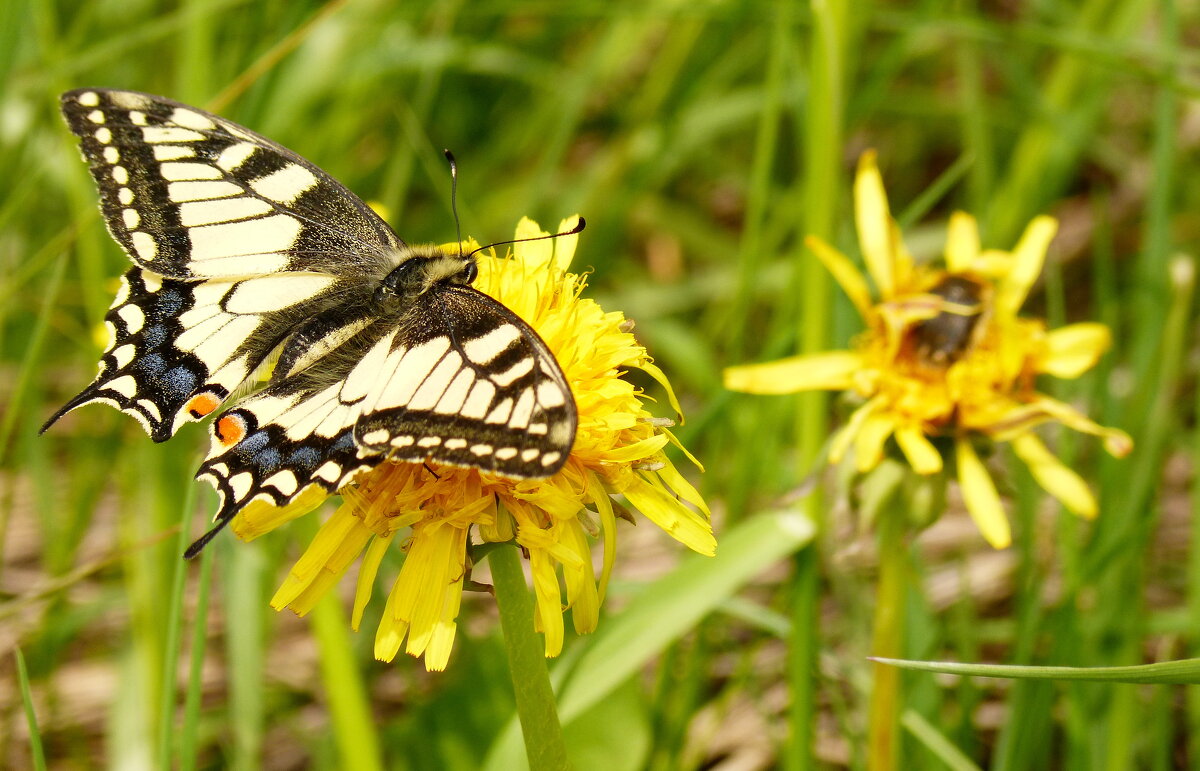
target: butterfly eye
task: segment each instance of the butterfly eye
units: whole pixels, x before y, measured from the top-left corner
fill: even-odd
[[[465,265],[461,274],[461,282],[464,284],[472,284],[478,275],[478,265],[472,260]]]

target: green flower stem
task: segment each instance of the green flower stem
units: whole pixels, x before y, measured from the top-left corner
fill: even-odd
[[[507,653],[519,720],[521,724],[530,771],[559,770],[569,768],[565,743],[544,655],[544,644],[535,631],[533,600],[526,584],[517,549],[506,546],[492,550],[488,555]]]
[[[879,521],[879,558],[880,572],[874,623],[872,650],[875,657],[898,658],[902,649],[905,589],[906,552],[904,543],[905,513],[899,506],[883,511]],[[875,662],[869,717],[868,754],[868,770],[873,771],[891,771],[897,768],[899,738],[898,733],[900,709],[900,673],[898,669]]]

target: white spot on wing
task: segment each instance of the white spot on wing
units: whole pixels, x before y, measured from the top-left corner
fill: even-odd
[[[138,257],[144,261],[148,262],[154,260],[157,255],[157,243],[150,235],[144,232],[138,231],[131,234],[130,236],[133,247]]]
[[[362,436],[362,441],[369,445],[378,445],[387,441],[389,433],[386,429],[377,429],[367,433]]]
[[[245,255],[240,254],[193,263],[190,267],[193,272],[198,275],[215,277],[219,276],[242,275],[249,273],[268,273],[277,271],[287,266],[288,258],[286,254],[278,253],[261,253]]]
[[[119,202],[123,205],[128,205],[132,202],[134,198],[132,190],[127,187],[121,187],[118,191],[117,197]]]
[[[337,482],[341,475],[341,467],[336,461],[328,461],[315,472],[315,476],[332,484]]]
[[[491,424],[506,424],[513,409],[513,398],[507,397],[486,416],[485,422]]]
[[[536,458],[541,452],[535,448],[525,449],[521,454],[521,459],[525,462],[529,462]]]
[[[265,479],[263,483],[264,486],[272,486],[279,490],[282,494],[289,496],[295,493],[298,488],[298,481],[294,473],[289,469],[284,469]]]
[[[438,337],[407,350],[402,357],[390,356],[386,365],[378,372],[378,376],[385,379],[376,399],[368,399],[365,408],[374,410],[407,405],[418,387],[446,352],[449,347],[449,340],[444,337]],[[350,377],[358,373],[358,366]],[[455,358],[461,360],[456,353]],[[436,396],[432,403],[436,403]]]
[[[195,150],[190,147],[179,145],[155,145],[153,149],[154,158],[159,161],[165,161],[176,160],[182,158],[195,157]]]
[[[203,201],[182,202],[179,209],[180,223],[187,227],[192,227],[240,220],[262,215],[272,210],[271,205],[259,199],[246,196]]]
[[[178,203],[190,201],[220,198],[239,195],[244,192],[242,188],[232,183],[224,181],[186,181],[168,183],[168,195],[172,202]]]
[[[534,366],[534,359],[531,357],[527,357],[520,360],[507,370],[501,373],[490,373],[489,378],[502,387],[507,386],[532,371]]]
[[[163,162],[159,167],[161,176],[168,181],[217,180],[222,178],[222,171],[206,163],[196,162]]]
[[[565,399],[560,386],[556,383],[552,381],[543,381],[537,387],[537,401],[544,407],[551,408],[560,406],[565,404]]]
[[[221,327],[220,334],[212,336],[195,346],[193,353],[203,361],[210,364],[214,363],[223,364],[228,360],[230,352],[240,343],[251,336],[258,326],[258,320],[253,317],[231,317],[227,324]],[[181,334],[179,341],[183,338]]]
[[[103,156],[106,162],[113,164],[117,163],[120,159],[120,155],[119,151],[116,147],[108,146],[103,149]]]
[[[291,164],[268,175],[252,181],[250,185],[255,191],[264,197],[280,203],[289,204],[293,202],[305,192],[317,184],[317,178],[311,171],[297,164]]]
[[[559,460],[561,453],[555,451],[544,454],[541,460],[542,465],[545,467],[549,467]]]
[[[466,418],[481,419],[485,417],[497,390],[492,383],[486,380],[479,380],[475,384],[465,402],[459,410],[459,414]]]
[[[516,456],[518,452],[517,448],[513,447],[506,447],[495,451],[494,456],[500,460],[509,460]]]
[[[142,132],[144,141],[151,144],[160,143],[191,142],[202,140],[206,138],[204,134],[187,128],[147,126],[142,128]]]
[[[215,128],[215,124],[211,120],[204,116],[193,110],[177,107],[170,116],[170,121],[183,127],[200,130],[211,130]]]
[[[469,361],[481,365],[485,365],[502,353],[515,341],[520,338],[522,332],[513,324],[502,324],[489,332],[466,343],[463,348]]]
[[[140,215],[135,209],[127,208],[122,211],[122,218],[126,228],[132,230],[137,228],[140,223]]]
[[[388,358],[396,332],[394,331],[384,337],[372,347],[347,376],[342,387],[340,398],[345,402],[353,402],[363,399],[376,385],[379,379],[386,377],[395,369],[394,363],[389,370],[383,366]],[[402,349],[394,354],[397,360],[404,354]]]
[[[107,144],[111,142],[112,138],[112,131],[106,127],[102,127],[94,132],[95,139],[102,144]]]
[[[442,414],[457,414],[462,406],[470,389],[471,385],[475,378],[474,374],[469,368],[463,368],[456,376],[434,408],[435,412]]]
[[[239,142],[224,149],[219,155],[216,161],[216,165],[220,168],[226,171],[232,171],[237,168],[249,158],[253,154],[256,149],[254,145],[243,142]]]
[[[135,403],[141,410],[145,412],[148,417],[155,421],[161,421],[162,417],[161,412],[155,403],[147,399],[140,399]]]
[[[427,436],[420,439],[417,443],[418,446],[424,448],[431,448],[440,445],[442,441],[440,437],[436,436]]]
[[[444,445],[447,450],[456,450],[464,448],[469,444],[465,439],[459,438],[453,438],[445,441]]]
[[[293,245],[301,230],[300,220],[290,216],[280,214],[247,221],[191,228],[188,235],[192,245],[191,259],[195,261],[239,255],[251,255],[285,250]]]
[[[137,306],[129,303],[118,310],[117,314],[126,325],[126,332],[129,334],[134,334],[141,330],[144,324],[145,318],[144,312]]]
[[[100,110],[94,110],[87,115],[87,119],[91,122],[97,124],[104,124],[106,121],[105,114]]]
[[[99,97],[97,93],[92,91],[87,91],[78,95],[77,102],[81,105],[89,107],[96,106],[99,104]]]
[[[534,394],[532,389],[525,389],[519,398],[509,421],[509,427],[516,429],[521,429],[527,426],[533,411],[534,403]]]
[[[128,399],[133,397],[137,392],[137,382],[131,375],[124,375],[108,382],[103,385],[103,389],[114,391]]]
[[[226,300],[224,306],[229,312],[243,314],[258,314],[282,309],[306,300],[322,292],[336,281],[333,276],[309,274],[285,274],[240,282]]]
[[[128,172],[124,166],[118,165],[112,166],[111,173],[112,178],[118,185],[123,185],[127,184],[129,179]]]
[[[253,485],[253,475],[249,472],[241,472],[229,478],[227,482],[232,492],[235,501],[242,501],[249,493]]]
[[[470,452],[475,455],[478,456],[490,455],[493,451],[492,445],[486,444],[475,444],[470,447]]]
[[[406,406],[413,410],[429,410],[434,408],[448,388],[451,382],[462,366],[462,355],[450,350],[423,382]]]

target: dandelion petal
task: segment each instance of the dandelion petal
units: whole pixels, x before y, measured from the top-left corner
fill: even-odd
[[[1039,371],[1057,377],[1067,379],[1076,378],[1094,366],[1100,357],[1111,345],[1111,334],[1107,326],[1099,323],[1087,322],[1068,325],[1048,332],[1045,338],[1045,351],[1039,356],[1037,367]]]
[[[1094,519],[1098,512],[1097,503],[1089,488],[1082,478],[1053,455],[1036,435],[1028,433],[1012,439],[1012,448],[1018,456],[1028,467],[1040,486],[1063,504],[1071,512],[1087,519]]]
[[[762,364],[726,368],[724,375],[726,387],[733,391],[764,394],[782,394],[813,390],[843,390],[852,387],[852,375],[863,367],[863,360],[859,354],[847,350],[791,357]]]
[[[1008,547],[1011,543],[1011,533],[1009,524],[997,491],[985,467],[967,438],[958,438],[956,442],[956,457],[958,469],[958,479],[967,509],[989,544],[998,549]]]

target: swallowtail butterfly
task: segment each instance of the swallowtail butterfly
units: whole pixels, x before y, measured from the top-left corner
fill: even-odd
[[[80,88],[61,96],[62,111],[98,186],[106,227],[133,262],[105,319],[112,337],[95,381],[53,415],[42,429],[90,401],[109,404],[137,419],[156,442],[168,439],[186,422],[199,420],[236,401],[213,421],[211,450],[195,476],[211,481],[221,498],[215,527],[187,551],[191,557],[240,510],[255,499],[284,506],[312,484],[334,492],[360,472],[386,460],[445,463],[518,478],[550,477],[564,465],[574,441],[578,417],[569,385],[551,351],[530,326],[498,302],[470,286],[478,271],[472,256],[448,253],[435,246],[409,246],[359,198],[317,167],[289,150],[230,121],[166,98],[128,91]],[[238,402],[263,366],[275,360],[266,386]]]

